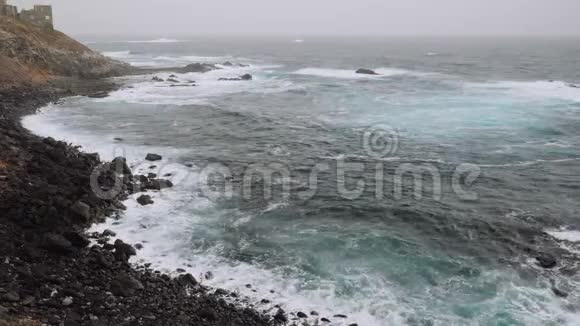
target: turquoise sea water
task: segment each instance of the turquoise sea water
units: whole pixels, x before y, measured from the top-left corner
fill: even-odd
[[[195,80],[196,87],[171,87],[171,82],[153,83],[151,75],[119,78],[125,86],[104,99],[72,98],[23,120],[32,131],[77,143],[108,158],[125,154],[136,169],[161,175],[171,173],[175,188],[152,195],[157,204],[143,208],[130,199],[124,218],[96,228],[111,228],[129,242],[145,244],[138,258],[169,270],[185,268],[200,276],[211,270],[213,277],[204,283],[238,291],[260,310],[275,312],[271,305],[279,304],[287,311],[317,311],[335,324],[384,325],[575,325],[580,322],[576,275],[580,176],[580,87],[580,43],[571,39],[306,39],[301,43],[290,39],[227,39],[194,38],[182,40],[165,39],[152,41],[87,39],[88,45],[110,56],[144,67],[169,67],[194,62],[250,64],[249,67],[228,67],[205,74],[175,74],[181,85]],[[248,180],[255,192],[245,193],[242,186],[250,168],[264,169],[274,163],[289,175],[272,180],[272,197],[261,191],[265,180]],[[209,179],[210,189],[220,189],[232,183],[233,195],[216,200],[206,192],[208,165],[220,164],[233,173],[233,179]],[[420,192],[409,177],[398,186],[396,176],[406,167],[423,168]],[[536,265],[537,255],[551,255],[559,261],[555,269],[545,270]],[[165,159],[152,169],[143,159],[147,152],[161,153]],[[251,73],[255,79],[247,82],[225,82],[217,79]],[[374,69],[380,76],[367,76],[353,73],[359,67]],[[328,166],[312,183],[312,169],[318,166]],[[344,190],[354,190],[364,181],[363,192],[347,197]],[[569,293],[566,299],[555,295],[553,287]],[[288,199],[279,192],[287,184],[291,191]],[[387,136],[373,143],[377,130]],[[350,167],[342,178],[340,164]],[[272,304],[260,304],[262,297],[271,300]],[[165,80],[172,73],[159,73]],[[333,315],[347,314],[347,320]]]

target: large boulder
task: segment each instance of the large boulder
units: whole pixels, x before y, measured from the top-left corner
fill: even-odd
[[[148,161],[158,161],[162,160],[162,156],[157,154],[149,153],[148,152],[145,159]]]
[[[68,253],[73,251],[73,244],[68,240],[64,236],[56,234],[47,234],[44,239],[44,247],[49,250],[53,252],[60,253]]]
[[[114,255],[116,260],[124,262],[127,262],[131,256],[135,256],[137,254],[136,249],[132,246],[123,242],[123,241],[119,239],[115,241],[114,246],[115,250]]]
[[[64,233],[63,232],[64,239],[65,238],[75,247],[79,248],[83,248],[87,247],[90,243],[90,242],[86,236],[82,233],[75,231],[68,231]]]
[[[145,289],[144,288],[143,284],[138,280],[130,275],[127,274],[116,277],[111,283],[110,286],[110,291],[113,295],[118,296],[129,297],[134,296],[137,291]]]
[[[154,203],[154,202],[149,195],[143,195],[139,197],[138,196],[137,201],[138,203],[143,206],[149,205]]]
[[[123,157],[117,157],[111,161],[111,167],[119,174],[123,174],[128,176],[132,176],[132,172],[126,161],[127,160]]]
[[[364,68],[361,68],[356,71],[357,74],[375,75],[379,75],[379,74],[372,70]]]
[[[77,201],[76,203],[71,206],[71,210],[81,219],[82,219],[82,222],[86,223],[90,221],[92,216],[91,213],[91,207],[86,203],[81,201]]]

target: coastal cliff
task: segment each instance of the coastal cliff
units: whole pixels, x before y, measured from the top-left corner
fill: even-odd
[[[129,65],[106,57],[94,51],[59,31],[46,29],[7,17],[0,17],[0,87],[14,86],[41,83],[60,77],[73,77],[85,79],[118,76],[127,73],[130,69]]]

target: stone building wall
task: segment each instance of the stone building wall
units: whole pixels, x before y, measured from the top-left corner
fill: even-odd
[[[52,7],[44,5],[36,5],[30,10],[22,10],[19,16],[19,18],[23,21],[43,27],[53,29],[53,22]]]
[[[18,11],[16,6],[9,5],[5,5],[4,8],[3,15],[6,16],[15,18],[18,17]]]

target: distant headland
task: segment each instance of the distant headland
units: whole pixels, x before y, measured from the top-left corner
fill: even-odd
[[[54,29],[53,22],[52,6],[48,5],[34,5],[33,9],[27,10],[22,10],[19,14],[17,6],[7,4],[7,0],[0,0],[0,16],[5,16],[10,17],[24,21],[45,28],[50,29]]]

